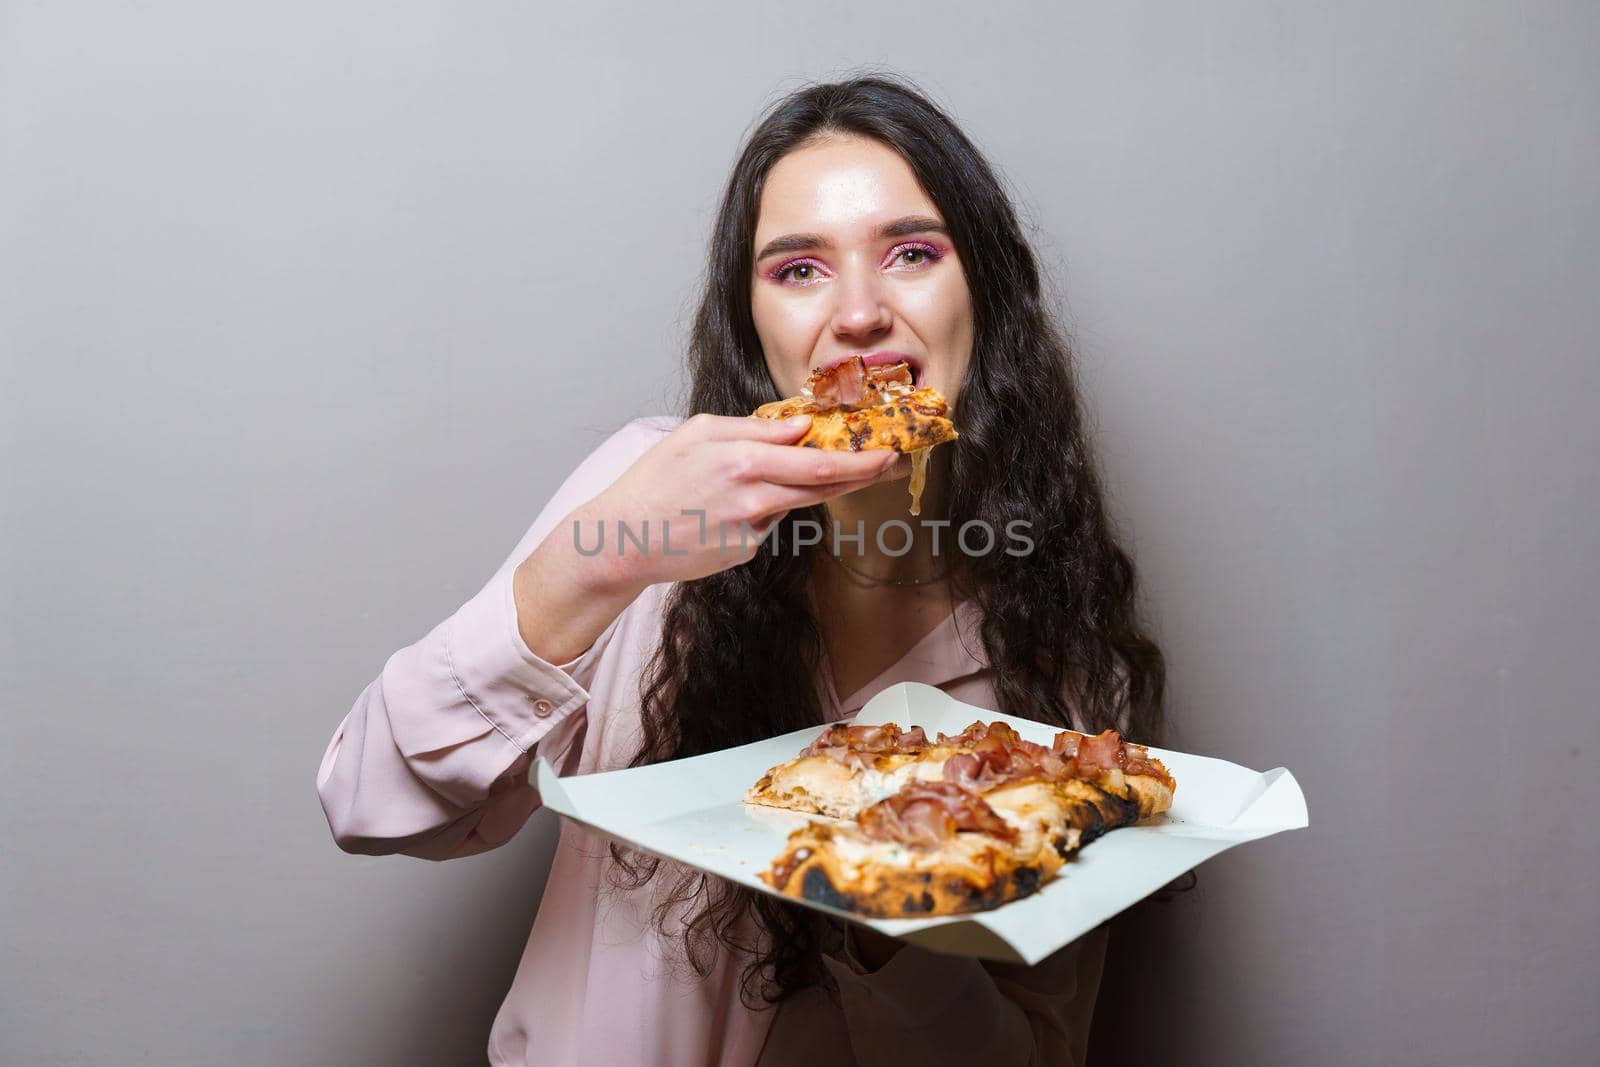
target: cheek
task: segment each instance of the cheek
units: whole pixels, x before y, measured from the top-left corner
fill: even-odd
[[[964,361],[969,356],[973,330],[973,319],[969,292],[960,274],[951,273],[934,285],[917,294],[906,310],[912,316],[925,342],[938,347],[942,355]]]
[[[772,299],[757,295],[752,298],[752,315],[757,332],[769,361],[780,361],[786,359],[807,360],[825,320],[820,301]]]

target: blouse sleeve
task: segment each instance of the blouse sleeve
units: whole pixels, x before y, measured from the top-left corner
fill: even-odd
[[[469,855],[505,844],[522,826],[540,802],[527,774],[535,751],[569,773],[578,753],[590,682],[617,626],[615,619],[587,651],[569,663],[555,666],[532,652],[520,636],[512,588],[514,569],[571,511],[607,487],[660,436],[661,425],[641,418],[622,428],[586,459],[561,486],[504,563],[476,595],[417,642],[394,653],[335,730],[323,756],[317,778],[318,793],[335,842],[346,852],[375,855],[398,853],[438,860]]]
[[[1102,926],[1031,967],[945,956],[906,944],[877,971],[868,972],[847,948],[843,960],[825,956],[823,960],[836,981],[849,1042],[859,1064],[905,1062],[935,1067],[976,1064],[1076,1067],[1082,1065],[1107,942],[1107,928]]]

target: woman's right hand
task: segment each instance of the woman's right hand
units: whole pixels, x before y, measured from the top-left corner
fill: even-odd
[[[559,664],[580,654],[646,586],[662,582],[692,580],[747,562],[760,550],[765,533],[791,509],[807,507],[882,480],[906,476],[901,454],[880,449],[849,453],[793,446],[809,426],[809,415],[786,420],[694,415],[643,455],[607,489],[569,515],[517,569],[514,584],[520,630],[531,651]],[[646,546],[619,539],[619,522]]]

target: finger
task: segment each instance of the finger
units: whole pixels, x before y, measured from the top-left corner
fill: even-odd
[[[772,487],[779,491],[793,494],[782,498],[797,502],[785,504],[788,508],[805,507],[881,482],[901,481],[911,477],[912,462],[909,454],[895,452],[892,459],[886,462],[878,474],[862,479],[819,484],[814,486],[798,486],[784,485]],[[871,450],[876,452],[885,450]]]
[[[706,440],[749,440],[783,444],[789,444],[799,439],[811,423],[811,415],[799,415],[786,419],[773,419],[751,416],[734,417],[700,414],[694,416],[685,423],[685,428],[693,430]]]
[[[870,479],[865,481],[835,482],[812,486],[794,486],[772,485],[763,490],[761,509],[764,517],[775,513],[780,516],[791,510],[809,507],[862,488],[873,483]]]
[[[790,509],[785,508],[762,515],[752,524],[752,528],[758,536],[765,537],[768,531],[788,514]]]
[[[750,557],[767,538],[779,522],[788,514],[788,510],[777,510],[740,523],[737,535],[724,529],[725,539],[718,543],[718,554],[736,559]]]
[[[894,465],[897,454],[890,450],[874,449],[852,452],[827,450],[759,442],[750,442],[741,446],[734,459],[737,474],[748,479],[792,486],[823,485],[838,482],[866,483],[875,480]]]
[[[909,478],[912,472],[912,460],[910,454],[904,453],[896,453],[896,459],[887,465],[877,478],[876,481],[899,481]]]

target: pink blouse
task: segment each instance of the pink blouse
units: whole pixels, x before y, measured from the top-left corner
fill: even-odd
[[[751,1011],[738,997],[743,961],[725,953],[707,978],[697,976],[651,924],[652,894],[671,879],[665,869],[644,889],[623,893],[607,884],[607,843],[583,828],[563,823],[545,894],[513,982],[489,1035],[488,1058],[495,1065],[636,1064],[671,1065],[919,1062],[923,1064],[1081,1064],[1106,941],[1103,928],[1031,968],[944,957],[908,946],[873,973],[850,955],[824,960],[838,988],[814,988],[773,1009]],[[509,557],[479,593],[419,641],[393,654],[335,731],[320,764],[317,787],[334,839],[345,852],[450,859],[498,847],[514,836],[541,802],[527,775],[534,754],[549,759],[563,776],[625,767],[638,746],[639,678],[659,636],[669,585],[650,586],[573,662],[556,666],[533,654],[520,637],[512,594],[513,569],[575,508],[598,494],[679,421],[658,417],[632,421],[595,450],[562,485]],[[842,700],[824,668],[817,681],[829,720],[853,715],[873,694],[902,681],[926,682],[977,706],[995,707],[990,671],[976,632],[977,609],[964,603],[898,662]]]

